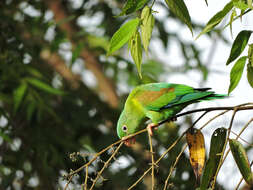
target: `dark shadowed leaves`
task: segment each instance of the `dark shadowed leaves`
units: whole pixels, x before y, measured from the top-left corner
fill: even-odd
[[[14,92],[13,94],[14,106],[14,113],[16,113],[24,97],[27,87],[26,83],[22,83]]]
[[[252,32],[253,31],[244,30],[240,32],[237,36],[233,43],[228,60],[227,59],[226,65],[227,65],[233,61],[242,53],[245,48],[247,44],[249,39]]]
[[[216,173],[218,168],[218,166],[222,157],[222,154],[224,147],[226,139],[227,129],[223,128],[217,128],[212,135],[211,140],[210,150],[209,154],[209,158],[206,163],[201,181],[200,188],[202,190],[206,190]]]
[[[33,78],[26,78],[26,81],[33,86],[48,93],[56,95],[62,95],[67,94],[63,91],[58,89],[56,89],[52,87],[46,83],[40,80]]]

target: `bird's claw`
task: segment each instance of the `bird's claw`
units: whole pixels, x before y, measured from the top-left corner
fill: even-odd
[[[149,125],[148,123],[147,130],[150,136],[153,136],[153,133],[152,128],[156,127],[157,125],[158,124],[150,123]]]

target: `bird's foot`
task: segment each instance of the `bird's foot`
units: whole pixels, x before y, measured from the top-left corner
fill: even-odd
[[[147,127],[146,127],[148,132],[150,136],[153,136],[153,133],[152,128],[156,127],[157,126],[158,126],[158,124],[150,123],[150,125],[149,123]],[[156,129],[158,128],[154,128]]]

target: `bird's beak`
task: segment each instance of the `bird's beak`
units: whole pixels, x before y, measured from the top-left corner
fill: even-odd
[[[134,143],[135,145],[136,139],[133,137],[132,137],[127,139],[126,139],[124,143],[126,146],[131,147]]]

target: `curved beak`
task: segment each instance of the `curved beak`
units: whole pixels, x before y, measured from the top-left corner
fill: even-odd
[[[126,146],[131,147],[134,143],[135,145],[136,140],[135,137],[131,137],[131,138],[126,139],[124,143]]]

